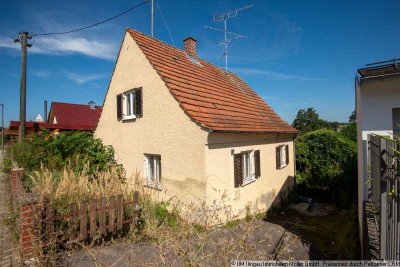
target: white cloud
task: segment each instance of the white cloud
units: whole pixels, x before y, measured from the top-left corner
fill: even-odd
[[[33,44],[32,48],[28,48],[31,53],[50,54],[62,55],[69,54],[82,54],[87,56],[109,60],[115,59],[117,52],[117,45],[111,43],[107,43],[95,40],[96,41],[89,40],[83,37],[73,38],[66,36],[59,36],[57,37],[37,37],[36,40],[30,40]],[[0,48],[20,49],[20,43],[14,43],[13,39],[0,36]]]
[[[315,78],[303,76],[288,74],[277,72],[267,70],[263,70],[250,68],[233,67],[229,69],[231,70],[231,71],[246,75],[257,75],[267,77],[271,79],[278,80],[290,80],[309,81],[323,81],[324,79],[319,78]]]
[[[37,77],[42,78],[49,76],[51,72],[48,70],[33,70],[31,71],[33,75],[33,76]]]
[[[99,80],[107,77],[107,75],[98,73],[96,74],[83,74],[70,72],[66,72],[66,77],[75,82],[79,84],[84,84],[93,81]]]

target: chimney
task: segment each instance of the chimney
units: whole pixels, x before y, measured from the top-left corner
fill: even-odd
[[[44,120],[46,123],[48,118],[47,117],[47,102],[45,99],[44,104]]]
[[[90,108],[90,109],[94,110],[95,108],[95,102],[94,101],[90,101],[88,104]]]
[[[187,54],[192,58],[197,58],[196,44],[197,42],[194,38],[190,37],[187,37],[187,38],[183,40],[184,44],[184,49]]]

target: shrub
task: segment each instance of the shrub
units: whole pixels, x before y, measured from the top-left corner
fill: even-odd
[[[81,172],[86,165],[89,166],[87,173],[92,175],[97,171],[101,172],[117,166],[122,170],[121,166],[117,164],[114,158],[114,150],[111,146],[103,145],[100,139],[94,138],[91,132],[76,131],[64,132],[49,138],[47,130],[41,133],[33,135],[21,142],[13,145],[10,149],[8,155],[19,167],[23,167],[28,172],[36,171],[40,169],[41,165],[53,171],[61,171],[68,163],[72,165],[73,169],[77,172]]]
[[[350,123],[343,127],[343,128],[340,133],[347,138],[355,142],[357,142],[357,127],[356,123]]]
[[[357,177],[357,147],[356,143],[348,139],[339,133],[329,130],[324,129],[305,134],[296,140],[297,177],[299,184],[302,184],[311,189],[323,190],[327,192],[331,201],[333,201],[339,206],[348,206],[356,195]]]

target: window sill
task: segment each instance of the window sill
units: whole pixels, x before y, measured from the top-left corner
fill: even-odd
[[[242,188],[243,187],[252,183],[256,181],[258,179],[254,179],[246,181],[245,180],[242,184]]]
[[[157,190],[160,191],[162,191],[162,188],[160,184],[159,185],[155,185],[147,184],[148,185],[144,185],[144,187]]]
[[[286,164],[282,166],[281,165],[280,170],[281,170],[287,167],[289,165]]]
[[[122,121],[129,121],[134,120],[138,117],[135,115],[133,116],[128,116],[130,117],[127,116],[122,119]]]

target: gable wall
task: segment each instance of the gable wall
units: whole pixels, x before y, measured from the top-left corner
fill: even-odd
[[[117,161],[125,166],[128,175],[136,171],[144,172],[144,153],[161,154],[162,176],[162,186],[167,189],[169,195],[176,195],[180,198],[204,197],[205,191],[205,156],[204,145],[206,141],[207,132],[203,130],[187,116],[173,97],[164,83],[133,39],[126,33],[104,103],[102,112],[95,135],[103,140],[105,144],[112,145],[115,149]],[[117,121],[116,95],[137,87],[142,87],[143,105],[143,117],[131,122]]]

